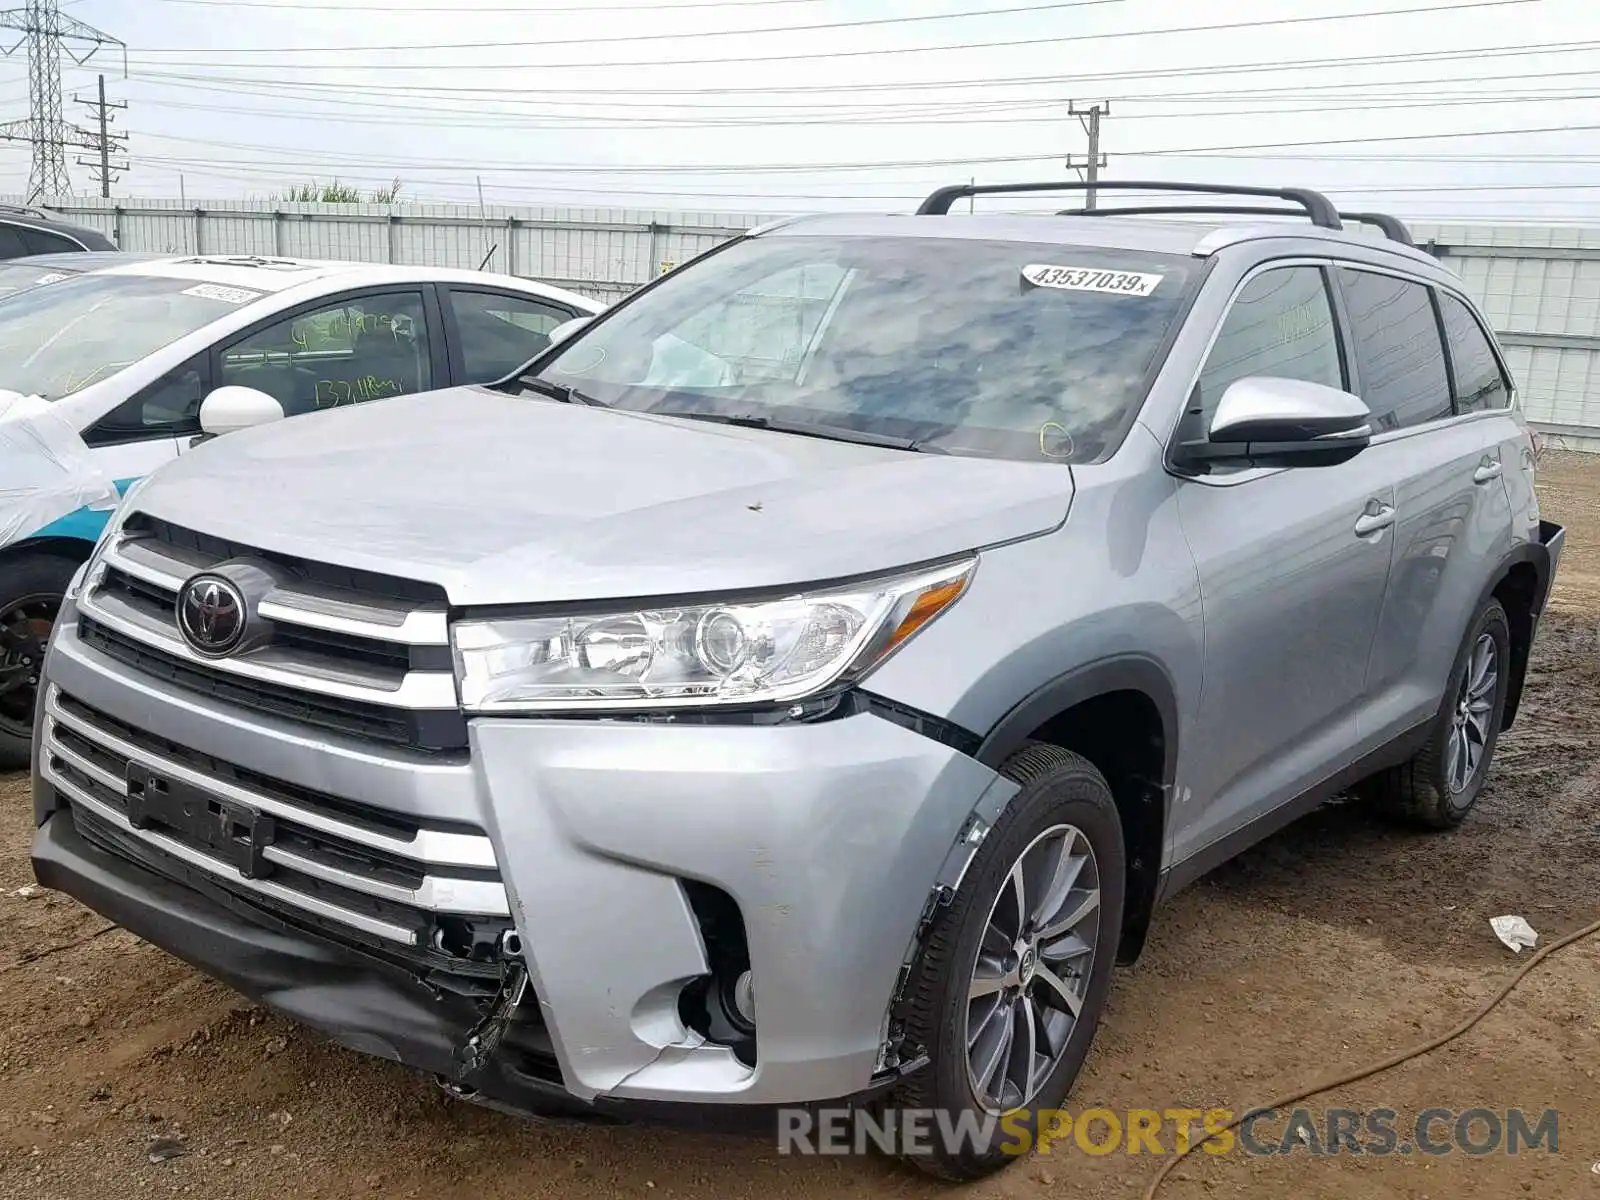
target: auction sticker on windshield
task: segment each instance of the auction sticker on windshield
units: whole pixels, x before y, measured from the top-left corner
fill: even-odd
[[[1022,277],[1035,286],[1063,290],[1086,291],[1148,297],[1165,277],[1159,274],[1077,267],[1065,265],[1030,264],[1022,268]]]
[[[235,304],[242,304],[258,299],[261,293],[248,290],[203,283],[183,290],[183,294],[218,300]]]

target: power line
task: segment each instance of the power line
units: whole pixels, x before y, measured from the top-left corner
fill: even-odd
[[[754,115],[713,118],[650,117],[575,113],[490,113],[401,105],[385,105],[371,115],[340,113],[340,123],[392,126],[399,115],[412,113],[435,118],[418,124],[436,128],[501,129],[511,126],[555,130],[676,128],[899,127],[981,125],[990,127],[1031,124],[1059,124],[1060,115],[1007,115],[1060,108],[1059,102],[1038,100],[975,108],[931,107],[880,115],[870,111],[843,112],[822,116],[797,112],[781,116]],[[1600,92],[1544,91],[1471,95],[1444,99],[1357,97],[1367,111],[1469,107],[1542,102],[1600,100]],[[1325,114],[1326,104],[1293,105],[1297,97],[1284,97],[1285,105],[1241,109],[1124,113],[1123,119],[1165,121],[1263,116]],[[232,113],[273,118],[309,118],[312,114],[285,109],[267,109],[175,101],[143,101],[145,107]],[[152,133],[147,136],[179,141],[198,141],[177,135]],[[1119,103],[1156,102],[1163,98],[1125,97]],[[217,146],[236,147],[238,142],[208,142]],[[1085,110],[1086,120],[1096,121],[1091,110]],[[1086,164],[1068,162],[1069,170]],[[320,153],[343,154],[332,149]]]
[[[30,204],[44,197],[71,194],[71,183],[66,161],[67,145],[83,146],[88,135],[65,122],[62,111],[61,56],[63,49],[81,65],[102,45],[123,43],[91,26],[60,14],[58,0],[27,0],[26,8],[0,11],[0,27],[21,33],[29,51],[30,114],[27,119],[0,124],[0,139],[31,142],[32,154],[27,199]],[[71,49],[73,43],[87,44],[88,49],[80,60]],[[21,45],[2,51],[8,56]]]
[[[1482,96],[1482,84],[1573,78],[1596,79],[1596,69],[1460,76],[1378,83],[1366,81],[1230,89],[1225,96],[1214,91],[1156,92],[1126,92],[1111,94],[1110,101],[1123,104],[1186,101],[1224,103],[1265,98],[1294,100],[1306,93],[1346,92],[1340,102],[1428,97],[1440,99],[1468,99]],[[656,112],[665,109],[730,113],[741,110],[768,111],[786,110],[801,114],[836,111],[849,114],[894,110],[929,112],[961,112],[992,111],[1007,107],[1034,107],[1059,105],[1055,97],[1011,97],[952,101],[946,100],[853,101],[836,104],[809,102],[709,104],[690,101],[673,102],[595,98],[588,91],[539,92],[541,98],[522,100],[505,99],[498,104],[523,106],[565,104],[608,109],[642,109]],[[347,108],[370,109],[380,113],[413,112],[426,114],[504,117],[523,115],[500,108],[487,114],[480,103],[468,108],[398,106],[386,97],[402,94],[402,90],[372,89],[373,100],[339,100],[342,120]],[[300,95],[279,89],[256,91],[175,80],[153,82],[157,87],[273,99],[327,102],[324,95]],[[1452,83],[1471,83],[1472,89],[1405,94],[1393,91],[1397,88],[1425,88]],[[219,109],[268,116],[295,116],[303,113],[287,109]],[[212,105],[165,101],[143,101],[148,105],[178,108],[212,109]],[[1531,99],[1562,98],[1554,88],[1534,95],[1523,90]],[[1053,77],[1045,81],[1057,86],[1060,81]],[[528,117],[536,119],[542,114],[529,112]]]
[[[1200,69],[1190,66],[1073,75],[1074,83],[1120,80],[1291,72],[1433,62],[1594,52],[1600,49],[1600,40],[1482,47],[1451,51],[1406,52],[1371,56],[1219,64]],[[139,72],[140,80],[177,81],[340,94],[403,95],[418,98],[457,95],[571,95],[573,87],[439,86],[384,85],[308,80],[278,80],[209,74],[199,75],[148,69]],[[633,88],[607,86],[606,95],[796,95],[822,93],[943,90],[1003,86],[1062,85],[1061,74],[1027,76],[987,76],[979,79],[891,82],[832,83],[824,85],[764,85],[744,88],[728,86],[681,88],[653,87]]]
[[[500,40],[459,43],[324,46],[234,47],[140,47],[140,54],[184,54],[203,53],[207,55],[384,52],[501,49],[613,43],[648,42],[730,36],[800,33],[944,21],[1103,6],[1122,3],[1126,0],[1054,0],[1048,3],[942,13],[848,20],[813,24],[572,38],[542,38],[523,42]],[[1499,0],[1505,3],[1519,3],[1531,0]]]
[[[493,171],[501,174],[674,175],[804,174],[947,167],[965,170],[981,165],[1060,162],[1059,151],[1041,153],[906,160],[829,163],[714,164],[491,164],[480,161],[407,160],[366,156],[369,162],[386,162],[391,170],[401,164],[414,171]],[[1224,152],[1316,148],[1344,145],[1384,145],[1488,137],[1520,137],[1546,133],[1579,133],[1600,130],[1600,124],[1565,124],[1548,126],[1324,139],[1303,142],[1259,143],[1123,151],[1129,157],[1194,157]],[[335,151],[309,152],[300,147],[205,142],[173,137],[186,142],[235,149],[255,149],[286,155],[286,161],[304,162],[315,153],[333,156],[332,167],[344,162],[359,165],[363,156],[343,154]],[[220,166],[241,161],[211,159]]]
[[[693,66],[871,57],[1075,43],[1141,37],[1229,31],[1277,26],[1299,25],[1381,17],[1440,13],[1525,5],[1539,0],[1461,0],[1457,3],[1350,13],[1297,16],[1201,25],[962,43],[942,46],[889,47],[742,56],[674,59],[650,61],[540,62],[539,71],[650,66]],[[231,70],[321,70],[335,67],[367,71],[470,70],[476,73],[491,70],[528,70],[527,63],[483,63],[424,66],[396,63],[341,64],[281,63],[234,63]],[[634,35],[613,39],[579,39],[583,41],[655,41],[670,37],[703,35]],[[495,43],[495,48],[540,47],[570,43],[540,41]],[[276,49],[274,53],[306,53],[314,49],[345,54],[358,47]],[[164,52],[212,56],[222,51],[206,47],[188,47]],[[443,47],[411,46],[398,48],[436,52]],[[159,62],[138,64],[144,66],[173,65]],[[1084,0],[1099,3],[1106,0]]]
[[[418,6],[398,6],[391,4],[364,6],[342,3],[338,10],[341,14],[368,12],[390,17],[419,13],[445,12],[454,15],[465,13],[502,13],[527,15],[605,11],[647,12],[710,8],[719,9],[817,3],[821,0],[683,0],[683,2],[655,3],[642,5],[607,3],[555,6],[512,5],[492,6],[470,5]],[[309,9],[327,13],[328,3],[299,3],[275,0],[159,0],[163,3],[201,7],[285,9]]]

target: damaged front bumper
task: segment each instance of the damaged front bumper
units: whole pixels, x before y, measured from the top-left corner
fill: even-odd
[[[271,881],[229,876],[207,858],[176,859],[150,831],[103,819],[116,796],[101,789],[98,810],[51,782],[75,778],[70,761],[52,766],[45,717],[36,741],[36,876],[254,999],[352,1048],[428,1071],[459,1095],[528,1114],[769,1128],[771,1107],[859,1099],[893,1085],[904,1068],[890,1012],[931,899],[953,885],[976,843],[965,841],[977,813],[992,820],[1016,787],[952,746],[869,711],[811,724],[760,726],[498,719],[472,722],[470,753],[459,761],[412,763],[184,692],[108,658],[76,639],[69,605],[51,651],[44,691],[192,762],[225,764],[226,778],[295,797],[317,793],[479,834],[490,842],[510,928],[479,935],[460,971],[441,970],[434,947],[355,938],[262,896]],[[755,1030],[731,1030],[717,1000],[744,970],[754,986]],[[116,766],[96,759],[111,786]]]

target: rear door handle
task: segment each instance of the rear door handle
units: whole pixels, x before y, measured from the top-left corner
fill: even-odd
[[[1357,536],[1365,537],[1392,525],[1396,517],[1395,507],[1384,504],[1375,503],[1360,516],[1355,523],[1354,530]]]
[[[1473,477],[1475,484],[1484,484],[1500,477],[1503,470],[1502,463],[1498,460],[1485,457],[1474,471]]]

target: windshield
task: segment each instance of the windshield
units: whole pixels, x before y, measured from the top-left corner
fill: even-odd
[[[258,294],[189,280],[129,275],[79,274],[44,286],[0,296],[0,386],[55,401],[119,371],[227,313]]]
[[[57,267],[39,265],[14,260],[9,262],[0,263],[0,299],[25,288],[72,277],[76,272],[64,271]]]
[[[954,453],[1087,463],[1111,454],[1132,423],[1167,331],[1182,308],[1195,267],[1187,257],[1102,248],[962,239],[777,235],[737,242],[659,283],[584,331],[540,366],[539,377],[619,408],[668,414],[763,417],[893,437]]]

